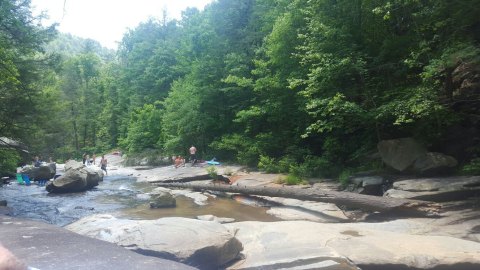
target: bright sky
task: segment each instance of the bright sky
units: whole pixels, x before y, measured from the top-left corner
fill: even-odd
[[[203,10],[204,6],[214,0],[33,0],[31,1],[35,16],[42,11],[46,11],[49,16],[48,24],[55,22],[59,23],[58,30],[62,32],[67,33],[84,38],[90,38],[98,41],[104,46],[113,49],[117,49],[117,42],[121,41],[124,33],[129,29],[135,28],[141,22],[145,22],[149,17],[158,18],[162,18],[162,10],[167,9],[169,19],[181,19],[181,12],[188,7],[196,7],[200,10]]]

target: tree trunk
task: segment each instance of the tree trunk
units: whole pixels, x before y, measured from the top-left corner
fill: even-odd
[[[156,186],[167,187],[188,188],[194,190],[207,190],[263,196],[292,198],[302,200],[314,201],[330,203],[356,209],[360,209],[368,211],[375,211],[382,212],[399,211],[404,214],[427,215],[434,215],[440,206],[435,203],[424,201],[403,199],[372,196],[346,192],[329,191],[310,188],[306,189],[282,187],[281,188],[241,186],[233,185],[198,184],[184,183],[154,183]]]

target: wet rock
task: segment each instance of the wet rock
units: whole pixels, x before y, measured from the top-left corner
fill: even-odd
[[[56,173],[56,164],[54,163],[50,163],[48,164],[43,164],[39,167],[30,166],[26,166],[21,169],[21,173],[23,174],[27,174],[31,180],[48,180],[54,177]]]
[[[357,269],[354,265],[358,266],[362,269],[449,269],[453,270],[464,269],[480,269],[480,243],[445,236],[429,235],[416,235],[409,233],[412,229],[402,223],[389,223],[321,224],[305,221],[285,221],[281,222],[241,222],[224,225],[237,231],[236,237],[244,244],[243,254],[245,258],[227,269],[272,269],[297,267],[299,269],[323,269],[308,267],[313,262],[335,262],[337,269]],[[471,268],[460,268],[467,263]],[[398,268],[391,268],[392,264]]]
[[[217,269],[221,266],[237,258],[243,246],[235,237],[232,231],[219,223],[185,218],[163,218],[155,220],[137,220],[117,219],[109,215],[94,215],[80,220],[65,227],[70,230],[81,234],[117,244],[138,252],[158,257],[169,258],[199,267],[201,269]]]
[[[5,200],[0,200],[0,206],[6,207],[7,205],[7,201]]]
[[[176,199],[169,193],[162,193],[160,194],[156,194],[151,197],[151,201],[149,202],[150,208],[166,208],[175,207],[176,205]]]
[[[65,166],[65,173],[59,177],[49,182],[46,186],[46,191],[53,193],[60,193],[79,192],[87,190],[97,186],[100,181],[103,181],[103,174],[102,172],[86,166],[80,162],[74,161],[69,161]]]
[[[480,192],[480,176],[457,176],[453,177],[433,178],[424,178],[404,180],[393,183],[393,187],[383,195],[387,197],[412,199],[434,201],[440,202],[445,201],[450,201],[462,199],[479,194]]]

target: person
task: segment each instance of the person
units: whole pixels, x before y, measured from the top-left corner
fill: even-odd
[[[85,152],[82,157],[82,162],[85,166],[86,164],[86,156],[87,156]]]
[[[0,269],[19,270],[27,270],[27,266],[21,261],[13,254],[7,249],[0,244]]]
[[[94,165],[96,165],[96,154],[93,154],[92,159],[93,166]]]
[[[175,168],[177,168],[185,165],[185,159],[182,157],[181,156],[177,156],[175,159]]]
[[[87,167],[89,165],[91,165],[91,162],[89,154],[88,156],[87,154],[85,160],[86,158],[86,163]]]
[[[106,167],[107,169],[107,160],[104,156],[103,154],[100,162],[100,164],[101,170],[105,171],[105,174],[108,175],[107,171]]]
[[[196,147],[192,145],[189,149],[190,157],[190,162],[192,163],[192,167],[196,162],[197,160],[196,157],[196,151],[197,151]]]
[[[40,167],[41,163],[39,156],[35,156],[34,159],[34,167]]]

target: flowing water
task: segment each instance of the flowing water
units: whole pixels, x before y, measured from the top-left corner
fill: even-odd
[[[207,204],[202,206],[195,204],[192,199],[181,196],[177,197],[177,206],[174,208],[150,209],[147,193],[153,189],[152,185],[142,182],[136,182],[136,178],[121,176],[106,176],[98,186],[88,191],[78,193],[56,194],[50,194],[42,187],[36,185],[24,186],[13,182],[0,188],[0,199],[8,201],[8,206],[12,208],[12,215],[31,219],[42,220],[52,224],[63,226],[89,215],[101,213],[108,213],[121,218],[138,219],[154,219],[171,216],[194,218],[200,215],[211,215],[222,217],[233,218],[237,221],[247,221],[251,220],[262,221],[273,221],[280,220],[266,213],[267,207],[259,207],[241,204],[230,198],[209,198]]]

